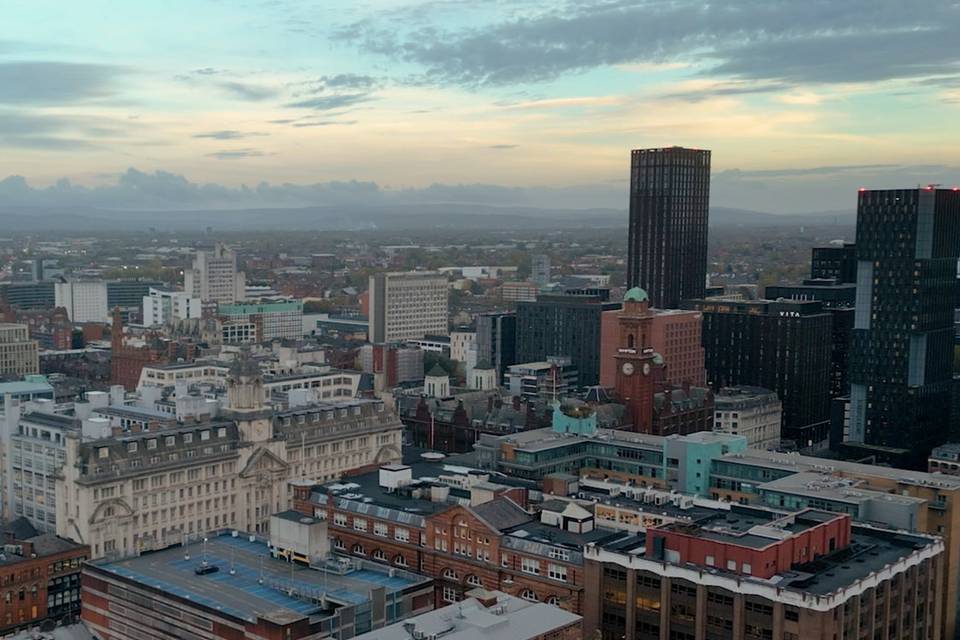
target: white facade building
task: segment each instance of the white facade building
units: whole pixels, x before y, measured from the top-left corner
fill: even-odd
[[[201,318],[201,298],[193,297],[185,291],[173,291],[155,288],[151,288],[148,296],[143,297],[143,325],[148,326],[161,326],[179,320]]]
[[[218,243],[212,251],[197,251],[191,268],[184,272],[184,290],[193,297],[198,298],[205,302],[234,303],[245,299],[246,281],[244,273],[237,271],[237,261],[236,254],[224,245]]]
[[[66,309],[68,317],[74,323],[91,322],[101,323],[109,321],[109,315],[107,289],[107,283],[102,281],[90,281],[86,282],[75,281],[55,284],[55,306]]]
[[[397,272],[377,274],[369,278],[369,336],[372,343],[381,343],[423,338],[428,335],[448,336],[448,299],[449,287],[447,278],[438,272]]]
[[[0,374],[18,377],[39,373],[39,364],[38,345],[36,341],[29,338],[28,326],[22,324],[0,323]]]
[[[715,420],[713,431],[745,436],[748,448],[770,450],[779,446],[781,433],[781,419],[782,407],[780,399],[775,392],[761,387],[740,386],[721,389],[714,397]]]

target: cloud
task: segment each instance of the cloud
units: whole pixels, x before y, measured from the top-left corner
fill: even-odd
[[[225,81],[217,83],[217,85],[231,94],[242,99],[252,101],[260,101],[277,96],[279,92],[273,88],[236,81]]]
[[[45,61],[0,62],[0,105],[59,105],[87,101],[107,97],[115,92],[117,78],[127,72],[122,67],[109,65]]]
[[[366,90],[373,88],[377,85],[377,81],[373,76],[357,74],[347,73],[330,76],[322,76],[319,81],[326,87],[335,89]]]
[[[789,177],[831,175],[855,172],[898,171],[904,169],[903,165],[895,164],[869,164],[865,165],[840,165],[805,168],[790,168],[766,170],[746,170],[734,169],[722,171],[715,174],[715,178],[724,179],[732,178],[739,179],[744,179],[778,177]],[[942,169],[943,165],[936,165],[928,168]]]
[[[682,83],[694,85],[688,89],[673,90],[662,95],[663,98],[697,102],[717,97],[779,92],[789,89],[790,85],[778,82],[770,83],[740,81],[718,82],[709,81],[705,82]]]
[[[195,134],[191,137],[202,139],[206,138],[220,140],[229,140],[268,135],[267,133],[261,132],[243,132],[235,130],[221,130]]]
[[[314,121],[298,122],[293,124],[293,127],[301,128],[310,127],[342,126],[347,126],[356,124],[358,120],[339,121],[326,120],[322,121]]]
[[[520,146],[516,144],[496,144],[494,145],[490,145],[486,148],[496,150],[508,150],[515,149]]]
[[[423,82],[472,88],[544,81],[606,65],[696,63],[707,76],[800,83],[870,82],[960,71],[960,50],[955,43],[960,22],[960,6],[952,0],[927,0],[921,8],[901,0],[808,0],[800,3],[793,0],[731,0],[709,3],[693,0],[662,2],[619,0],[597,0],[593,2],[574,2],[521,13],[510,19],[482,24],[483,13],[474,14],[474,27],[451,29],[429,24],[410,27],[397,17],[374,17],[345,26],[333,36],[370,52],[421,67]]]
[[[350,93],[348,94],[343,94],[313,97],[289,103],[285,106],[293,108],[305,108],[320,111],[327,111],[352,106],[375,99],[370,94],[364,93]]]
[[[257,149],[246,148],[246,149],[225,150],[206,154],[207,157],[210,157],[223,160],[232,159],[239,159],[253,157],[261,157],[271,155]]]

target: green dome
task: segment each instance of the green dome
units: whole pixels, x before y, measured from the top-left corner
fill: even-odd
[[[649,300],[647,292],[643,289],[639,287],[633,287],[626,292],[624,296],[624,302],[630,301],[641,302]]]

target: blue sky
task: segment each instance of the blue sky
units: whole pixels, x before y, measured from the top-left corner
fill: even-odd
[[[625,207],[624,189],[630,148],[679,144],[713,149],[714,203],[779,212],[852,208],[856,186],[885,187],[959,182],[960,8],[954,1],[818,0],[632,1],[366,1],[136,1],[6,1],[0,32],[0,181],[0,196],[67,204],[82,188],[99,190],[96,205],[110,206],[111,189],[120,183],[157,191],[185,183],[219,185],[230,189],[261,184],[374,183],[379,191],[422,190],[433,184],[471,186],[476,199],[524,193],[521,204]],[[301,192],[289,204],[308,203]]]

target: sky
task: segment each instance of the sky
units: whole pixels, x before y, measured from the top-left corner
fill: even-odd
[[[410,0],[137,0],[6,0],[0,24],[0,205],[170,206],[285,206],[392,199],[458,199],[496,204],[625,208],[630,148],[682,145],[713,150],[713,204],[781,213],[851,209],[857,187],[883,188],[960,183],[960,2],[945,0],[726,0],[710,3],[691,0],[520,1]]]

